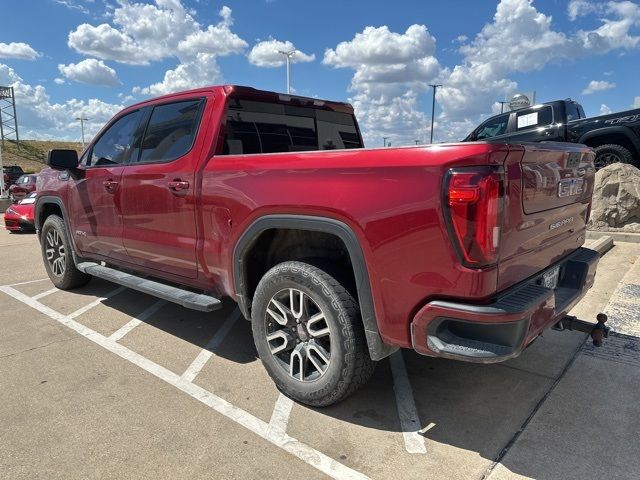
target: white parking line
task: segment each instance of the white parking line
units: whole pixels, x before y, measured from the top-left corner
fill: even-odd
[[[27,281],[12,284],[8,285],[12,287],[30,284],[40,282],[42,282],[50,279],[47,277],[48,278],[44,278],[35,280]]]
[[[406,449],[410,453],[425,454],[426,450],[424,436],[420,434],[421,425],[415,403],[412,388],[407,373],[401,349],[390,356],[390,362],[394,385],[397,409]]]
[[[285,435],[279,439],[267,435],[269,424],[197,385],[183,380],[176,374],[120,344],[89,328],[72,319],[70,315],[66,316],[16,290],[9,286],[1,286],[0,290],[66,326],[93,342],[175,387],[233,421],[320,471],[333,478],[349,480],[354,479],[368,479],[368,477],[348,467],[292,437]],[[82,311],[89,310],[83,306]]]
[[[103,301],[121,293],[127,289],[126,287],[120,287],[108,293],[104,296],[98,298],[92,302],[84,306],[70,314],[69,313],[69,318],[73,319],[85,313],[103,302]]]
[[[185,381],[192,382],[213,354],[213,350],[217,349],[220,344],[237,320],[241,317],[241,313],[237,307],[225,321],[216,333],[182,375],[181,379]]]
[[[110,335],[109,338],[110,340],[117,341],[121,339],[132,330],[139,325],[145,321],[167,303],[165,300],[159,300],[148,307],[135,318],[134,318],[115,332]]]
[[[285,437],[290,415],[294,404],[292,400],[281,393],[280,393],[275,405],[267,430],[266,435],[270,438],[277,440],[281,439]]]
[[[31,298],[35,300],[38,300],[44,297],[52,294],[60,290],[57,288],[53,288],[51,289],[33,296]]]

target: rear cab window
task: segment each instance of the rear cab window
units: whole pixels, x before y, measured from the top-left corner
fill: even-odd
[[[231,97],[228,101],[224,128],[222,135],[222,155],[271,153],[361,148],[363,145],[353,114],[318,108],[236,98]]]

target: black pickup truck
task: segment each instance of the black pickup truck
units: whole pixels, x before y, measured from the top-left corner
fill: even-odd
[[[628,163],[640,168],[640,109],[632,110],[587,118],[581,105],[570,99],[566,99],[537,105],[500,114],[487,119],[462,141],[466,142],[491,139],[505,143],[538,142],[556,141],[584,144],[594,149],[596,153],[595,165],[597,169],[616,162]]]

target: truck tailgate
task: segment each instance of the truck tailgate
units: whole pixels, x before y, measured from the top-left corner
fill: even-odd
[[[514,146],[505,162],[506,179],[504,220],[498,267],[498,292],[503,290],[539,272],[580,247],[584,242],[595,174],[593,152],[586,147],[567,143],[543,143]],[[548,282],[554,282],[551,273]]]

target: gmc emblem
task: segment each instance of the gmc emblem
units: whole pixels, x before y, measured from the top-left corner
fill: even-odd
[[[558,197],[561,198],[572,196],[579,195],[583,193],[584,184],[584,180],[575,178],[561,180],[558,184]]]

